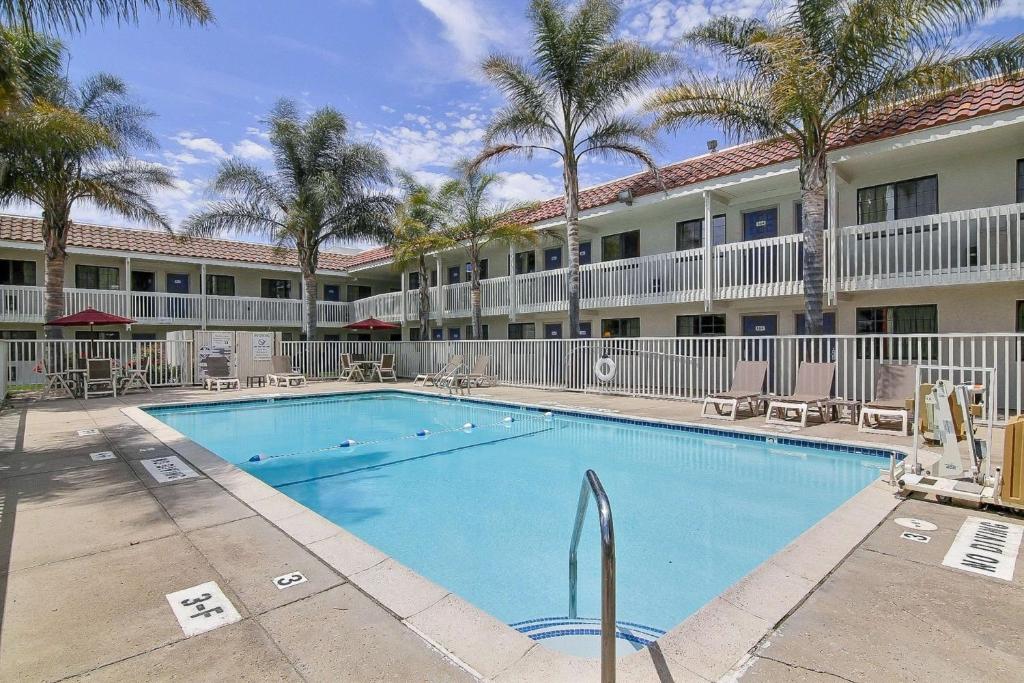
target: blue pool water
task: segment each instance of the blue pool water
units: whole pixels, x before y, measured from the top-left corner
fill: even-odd
[[[625,645],[639,646],[680,622],[876,478],[888,461],[875,455],[802,446],[568,414],[549,416],[531,409],[388,392],[149,409],[153,415],[205,447],[352,532],[419,573],[536,638],[596,632],[596,623],[584,623],[600,615],[598,536],[593,508],[589,511],[579,559],[579,623],[568,623],[568,548],[581,480],[586,469],[596,470],[611,500],[616,533],[618,610]],[[358,442],[348,449],[337,446],[348,438]]]

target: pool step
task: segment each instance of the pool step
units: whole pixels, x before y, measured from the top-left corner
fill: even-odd
[[[582,656],[597,656],[600,651],[601,624],[599,618],[552,616],[511,623],[510,626],[536,641],[544,641],[553,648]],[[642,649],[664,634],[664,630],[628,621],[616,621],[616,638],[619,645],[634,650]]]

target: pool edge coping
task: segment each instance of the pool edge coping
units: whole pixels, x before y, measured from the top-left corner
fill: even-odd
[[[558,652],[542,645],[452,592],[430,581],[370,544],[185,436],[145,410],[197,403],[184,401],[122,407],[120,411],[311,553],[320,558],[434,648],[479,678],[518,677],[541,672],[547,676],[597,674],[600,662]],[[716,680],[738,669],[750,651],[808,596],[901,501],[894,489],[877,478],[647,647],[616,659],[623,675],[656,676],[667,671],[677,677]],[[582,407],[521,402],[485,397],[451,397],[407,386],[360,390],[230,397],[214,396],[197,404],[250,402],[270,398],[303,398],[388,392],[510,406],[638,423],[725,433],[734,432],[761,437],[907,454],[904,447],[786,435],[739,425],[722,427],[621,413],[612,414]]]

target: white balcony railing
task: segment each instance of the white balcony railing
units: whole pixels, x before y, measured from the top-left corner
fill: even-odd
[[[302,313],[301,301],[297,299],[278,299],[255,297],[223,296],[208,296],[207,301],[207,309],[208,323],[216,325],[224,325],[228,324],[265,326],[280,325],[296,326],[300,324]]]
[[[716,246],[714,250],[714,269],[716,281],[716,297],[722,299],[754,298],[800,294],[803,290],[802,273],[802,256],[803,234],[785,236],[725,244]]]
[[[28,286],[0,286],[0,320],[5,322],[26,323],[42,322],[44,314],[44,288]]]
[[[837,245],[839,290],[852,291],[868,289],[1024,279],[1024,204],[1011,204],[842,228]]]

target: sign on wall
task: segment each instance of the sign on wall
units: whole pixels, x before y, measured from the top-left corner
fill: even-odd
[[[267,361],[271,360],[273,354],[274,340],[274,334],[270,332],[254,332],[252,335],[252,361]]]

